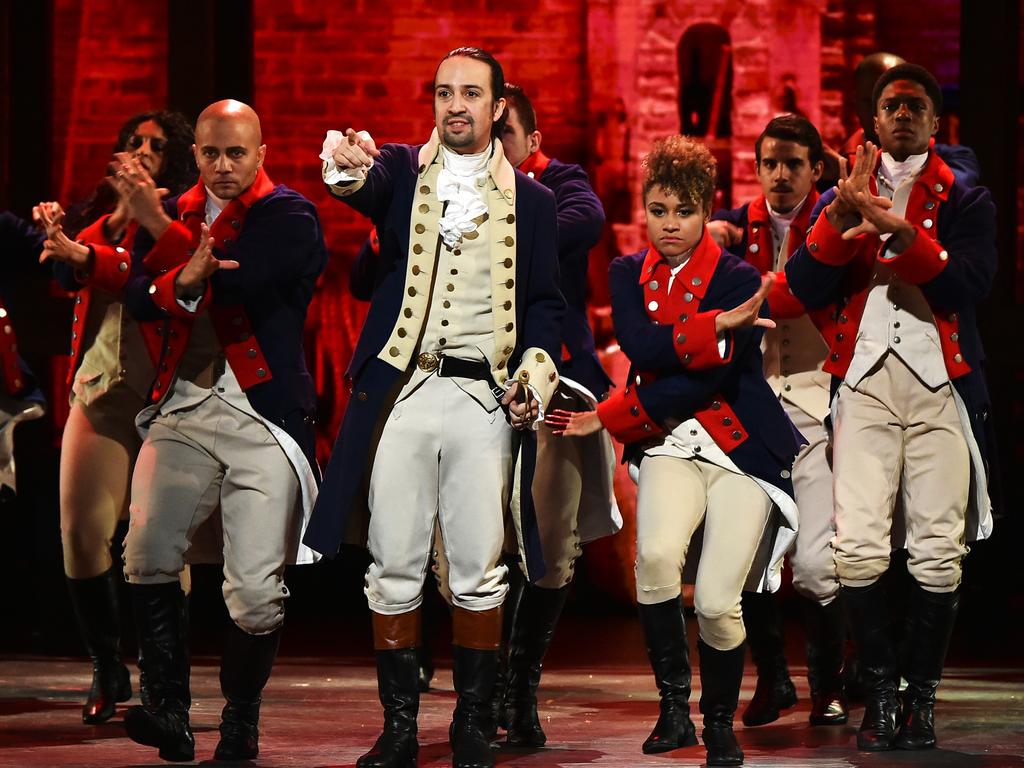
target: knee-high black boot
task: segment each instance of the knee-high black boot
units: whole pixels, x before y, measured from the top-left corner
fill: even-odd
[[[639,604],[639,614],[645,638],[648,655],[660,694],[660,713],[656,725],[641,747],[644,754],[655,754],[698,744],[695,729],[690,717],[691,671],[685,621],[680,598],[676,598],[653,605]]]
[[[903,698],[902,721],[894,745],[902,749],[926,749],[936,746],[934,726],[934,708],[936,691],[941,678],[946,654],[959,605],[959,590],[947,593],[930,592],[915,584],[908,618],[903,673],[908,682]]]
[[[868,586],[860,587],[841,586],[841,595],[848,612],[859,655],[861,676],[865,699],[865,712],[857,737],[858,748],[865,751],[885,751],[893,748],[897,723],[900,709],[897,694],[899,676],[891,632],[884,581],[880,580]]]
[[[494,686],[491,704],[492,721],[489,730],[490,738],[496,737],[499,728],[507,731],[510,726],[508,692],[509,657],[515,620],[526,586],[526,579],[520,567],[520,557],[503,553],[502,560],[508,570],[507,580],[509,589],[502,610],[502,626],[501,645],[499,649],[499,663]]]
[[[189,725],[188,710],[190,706],[189,671],[186,630],[185,596],[177,581],[171,583],[151,585],[131,585],[131,591],[140,647],[140,663],[145,674],[149,693],[149,706],[132,706],[125,715],[125,727],[130,738],[138,743],[159,748],[160,758],[171,761],[189,761],[194,759],[194,738]]]
[[[795,687],[790,676],[784,650],[784,640],[782,619],[776,598],[772,593],[742,592],[742,608],[748,643],[757,671],[757,681],[755,693],[745,709],[742,718],[744,725],[751,727],[771,723],[779,718],[782,710],[795,706],[797,702]]]
[[[848,711],[843,684],[843,667],[845,640],[845,620],[840,597],[836,596],[829,604],[824,605],[804,597],[800,598],[806,635],[808,678],[812,701],[809,719],[812,725],[835,725],[847,723]]]
[[[220,672],[221,690],[226,700],[219,729],[220,738],[214,754],[216,760],[226,761],[255,759],[259,752],[259,714],[262,692],[270,676],[279,645],[281,629],[262,635],[248,634],[231,621],[226,634]]]
[[[384,710],[384,729],[371,750],[357,760],[357,768],[415,768],[418,758],[417,719],[420,693],[418,672],[419,659],[416,647],[376,651],[377,673],[379,698]]]
[[[547,741],[539,720],[536,695],[541,676],[543,662],[568,595],[569,585],[552,590],[532,585],[526,585],[516,613],[508,653],[507,709],[508,713],[508,743],[515,746],[542,747]]]
[[[495,679],[497,675],[502,623],[502,607],[476,612],[456,607],[453,612],[453,677],[455,690],[458,696],[452,722],[449,729],[449,738],[453,751],[453,768],[493,768],[494,759],[490,746],[491,708]]]
[[[118,606],[118,591],[119,569],[113,567],[97,577],[81,579],[66,578],[69,592],[80,632],[92,661],[93,674],[91,686],[87,699],[82,708],[82,721],[87,724],[95,724],[107,721],[114,715],[116,702],[128,701],[132,695],[129,671],[122,661],[120,650],[120,620]]]
[[[384,712],[384,728],[371,750],[358,759],[356,768],[415,768],[418,758],[417,719],[420,696],[419,677],[419,649],[421,634],[421,611],[417,609],[406,613],[394,615],[372,614],[377,667],[378,693]]]
[[[701,736],[707,749],[707,766],[737,766],[743,763],[744,755],[736,739],[733,729],[733,722],[743,675],[745,648],[743,644],[732,650],[719,651],[698,639],[702,691],[699,705],[704,723]]]

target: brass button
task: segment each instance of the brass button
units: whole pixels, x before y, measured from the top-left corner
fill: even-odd
[[[688,292],[684,294],[684,300],[687,302],[692,302],[694,296],[692,293]]]
[[[504,355],[509,355],[512,353],[513,349],[511,346],[506,346],[503,351]]]
[[[700,286],[702,283],[702,279],[699,277],[694,276],[691,280],[691,284],[694,286]]]
[[[424,233],[426,228],[425,227],[422,223],[417,223],[414,228],[415,232],[418,234],[422,234]]]
[[[403,310],[404,317],[411,318],[413,315],[411,308],[407,308]]]
[[[514,223],[516,219],[515,215],[513,214],[508,214],[506,217],[506,222],[510,224]]]
[[[357,400],[365,402],[367,399],[367,393],[364,391],[360,391],[357,395]]]
[[[784,479],[789,479],[791,476],[791,472],[788,470],[783,469],[780,473],[780,477]]]
[[[447,327],[449,325],[449,321],[446,319],[442,319],[440,323],[443,327]]]
[[[512,302],[510,301],[505,301],[502,306],[503,306],[503,309],[507,311],[512,309]]]
[[[420,267],[417,265],[413,265],[411,271],[413,275],[419,275],[421,271]]]
[[[414,287],[409,287],[408,292],[408,296],[412,297],[416,296],[416,288]]]
[[[455,287],[453,283],[448,283],[446,286],[446,290],[450,292],[454,291]]]
[[[508,279],[505,283],[506,288],[510,289],[514,287],[514,280],[512,279]]]
[[[514,262],[511,258],[506,258],[503,262],[503,266],[507,268],[511,268],[512,267]]]
[[[963,358],[961,354],[959,353],[958,353],[954,355],[954,361],[959,364],[963,362]]]
[[[443,306],[445,309],[449,309],[451,307],[451,303],[448,299],[443,301]]]
[[[537,353],[535,357],[536,361],[539,363],[544,363],[546,360],[546,356],[542,353]]]
[[[737,440],[741,439],[742,435],[742,433],[738,430],[734,430],[732,433],[732,438],[736,440]]]
[[[659,284],[657,280],[654,280],[650,281],[649,286],[652,291],[657,291],[659,287]]]
[[[427,185],[423,185],[419,188],[419,192],[422,194],[429,194],[431,190],[429,186]]]
[[[750,252],[756,254],[759,250],[759,245],[756,243],[752,243],[749,247]]]
[[[428,213],[430,209],[428,204],[421,204],[419,207],[419,212],[422,213]]]
[[[944,186],[940,183],[936,183],[934,186],[934,190],[938,193],[940,193],[944,191]]]
[[[423,253],[423,247],[418,243],[414,244],[412,249],[413,253],[418,255]]]
[[[507,323],[505,326],[505,331],[508,332],[512,332],[512,331],[514,327],[513,323]]]
[[[461,256],[462,252],[460,248],[455,248],[453,251],[453,255],[456,256]]]
[[[958,333],[954,332],[950,334],[950,340],[954,342],[957,342],[959,337]]]
[[[128,268],[128,264],[125,262],[120,262],[118,265],[118,269],[121,273],[126,272]]]
[[[511,247],[515,242],[513,237],[511,236],[506,236],[504,239],[504,244],[509,247]]]
[[[395,357],[399,356],[400,352],[399,348],[394,346],[389,349],[389,354],[391,357]]]
[[[659,303],[655,300],[651,300],[647,305],[647,309],[652,312],[657,311],[659,307]]]
[[[454,268],[453,267],[450,271],[450,274],[453,275],[453,276],[458,274],[458,270]]]
[[[403,328],[399,328],[397,331],[397,335],[401,338],[405,338],[407,335],[407,331]]]

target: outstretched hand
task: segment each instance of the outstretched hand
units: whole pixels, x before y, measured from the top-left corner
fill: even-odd
[[[364,137],[359,135],[354,129],[350,128],[345,131],[345,140],[338,143],[333,149],[332,157],[338,169],[347,170],[368,169],[373,163],[373,159],[379,156],[380,152],[376,147],[374,140],[368,136]]]
[[[545,416],[545,423],[555,435],[566,437],[580,437],[596,433],[603,429],[603,425],[596,411],[575,412],[559,409],[552,411]]]
[[[92,253],[88,247],[71,239],[64,233],[61,223],[65,213],[57,202],[42,202],[33,208],[33,218],[44,230],[46,237],[39,258],[40,264],[51,259],[69,264],[73,268],[88,272]]]
[[[176,297],[182,299],[193,299],[203,295],[205,289],[206,280],[219,269],[237,269],[241,265],[235,260],[219,260],[213,254],[214,238],[210,237],[208,226],[204,222],[201,226],[201,233],[198,247],[188,262],[178,275],[175,281]]]
[[[738,328],[748,326],[770,328],[775,328],[776,324],[773,320],[759,316],[760,308],[768,294],[775,280],[774,273],[769,272],[761,277],[761,284],[757,291],[748,300],[731,310],[720,312],[715,318],[715,327],[716,333],[721,333]]]
[[[119,205],[126,213],[128,219],[135,219],[155,237],[159,237],[170,223],[170,219],[164,211],[162,205],[163,198],[169,194],[169,189],[158,187],[137,157],[129,153],[116,153],[110,167],[114,172],[114,185],[119,197]]]
[[[873,175],[879,152],[877,147],[869,141],[857,147],[852,168],[846,173],[845,164],[841,165],[840,178],[836,186],[836,196],[826,210],[826,215],[833,226],[841,231],[859,223],[858,193],[870,194],[870,180]]]

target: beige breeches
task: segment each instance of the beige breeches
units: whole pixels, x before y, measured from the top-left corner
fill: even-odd
[[[908,571],[923,588],[936,592],[952,591],[960,584],[962,559],[965,554],[965,518],[970,486],[970,456],[950,384],[931,392],[896,355],[889,354],[854,388],[841,384],[835,406],[834,485],[836,518],[835,557],[839,578],[845,586],[863,586],[873,583],[887,570],[890,560],[892,519],[898,493],[901,497],[909,556]]]
[[[637,503],[637,549],[636,572],[637,599],[642,604],[654,604],[678,597],[681,591],[681,575],[692,536],[703,520],[704,530],[695,585],[695,604],[702,640],[715,649],[730,650],[740,645],[745,638],[741,607],[741,593],[772,508],[770,498],[752,479],[705,461],[664,456],[645,456],[640,464]]]

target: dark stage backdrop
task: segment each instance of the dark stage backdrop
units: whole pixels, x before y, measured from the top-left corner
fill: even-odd
[[[320,209],[332,257],[309,314],[307,353],[320,395],[320,457],[326,459],[347,401],[343,374],[366,309],[347,294],[347,270],[369,224],[327,196],[319,179],[318,152],[326,129],[365,128],[381,141],[424,142],[431,128],[430,87],[437,60],[451,48],[469,43],[486,47],[501,59],[508,79],[521,83],[535,100],[547,154],[585,165],[608,211],[607,235],[592,254],[591,287],[593,319],[601,345],[613,344],[607,317],[606,263],[642,243],[636,168],[654,137],[682,130],[705,138],[720,162],[722,204],[738,204],[755,193],[752,142],[767,119],[784,110],[799,110],[816,121],[827,141],[837,146],[854,128],[850,71],[864,54],[885,49],[931,68],[946,90],[950,113],[944,121],[944,139],[975,146],[999,207],[1001,272],[984,317],[1004,475],[1013,480],[1021,453],[1021,374],[1011,330],[1021,327],[1024,156],[1019,83],[1024,82],[1018,3],[1008,0],[976,5],[949,0],[897,4],[879,0],[633,0],[528,0],[512,4],[483,0],[409,0],[405,2],[294,0],[46,0],[36,3],[1,0],[0,206],[24,215],[41,198],[70,203],[85,196],[104,172],[116,130],[127,115],[167,105],[194,117],[209,101],[232,96],[252,103],[262,117],[269,175],[314,199]],[[76,649],[61,577],[56,465],[68,395],[64,383],[71,300],[51,284],[44,269],[10,281],[12,314],[23,352],[46,382],[51,409],[47,421],[21,426],[18,435],[19,496],[0,505],[0,578],[18,584],[3,646],[23,648],[36,641]],[[1006,567],[1022,525],[1010,512],[1020,505],[1020,486],[1007,483],[995,541],[977,546],[968,561],[968,586],[980,617],[1010,599],[1020,614],[1022,579]],[[578,607],[629,606],[632,589],[632,485],[621,477],[618,488],[628,527],[620,536],[589,546],[576,587]],[[292,616],[350,616],[364,610],[360,587],[364,560],[354,551],[342,561],[292,573]],[[989,643],[983,622],[961,622],[961,630]],[[617,379],[624,374],[622,360],[610,352],[604,362]],[[215,598],[197,594],[197,607],[218,605]]]

